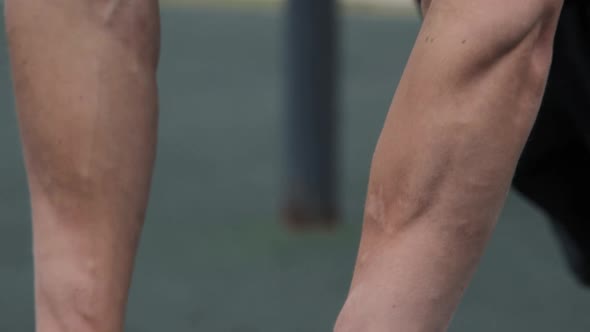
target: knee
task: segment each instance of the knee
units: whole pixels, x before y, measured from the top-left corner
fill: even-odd
[[[478,82],[503,82],[504,86],[511,83],[512,94],[518,93],[520,100],[528,106],[539,99],[543,92],[553,53],[553,41],[563,0],[526,0],[515,2],[510,0],[488,1],[448,0],[434,0],[423,4],[429,10],[424,20],[417,47],[425,48],[425,52],[435,52],[448,70],[447,85],[470,86]]]
[[[420,8],[422,15],[426,15],[430,6],[432,0],[419,0]]]
[[[113,37],[123,45],[142,53],[140,56],[147,58],[157,58],[157,54],[159,49],[159,41],[160,27],[158,1],[154,0],[128,1],[112,0],[103,0],[99,1],[88,1],[91,12],[96,23],[107,32],[107,35]]]
[[[117,0],[85,0],[79,1],[63,0],[30,1],[12,0],[5,0],[5,9],[7,32],[10,37],[17,39],[24,34],[35,35],[39,40],[43,35],[47,38],[64,38],[92,40],[95,48],[104,47],[110,50],[120,49],[126,54],[138,59],[144,64],[155,67],[158,61],[160,42],[159,38],[160,30],[159,9],[158,0],[123,1]],[[77,34],[65,33],[72,30],[76,30]],[[43,15],[33,15],[33,13],[43,13]]]
[[[515,2],[510,0],[490,1],[448,0],[423,0],[421,4],[426,15],[423,28],[433,35],[446,33],[448,38],[452,36],[468,42],[475,48],[474,55],[497,57],[502,53],[510,52],[515,48],[525,42],[536,48],[550,48],[562,5],[564,0],[526,0]]]

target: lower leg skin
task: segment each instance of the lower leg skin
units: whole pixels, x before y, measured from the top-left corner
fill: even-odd
[[[31,195],[33,220],[37,332],[118,332],[123,330],[124,314],[135,254],[145,213],[155,152],[157,117],[157,101],[156,72],[159,42],[158,0],[5,0],[5,9],[19,120]]]
[[[536,117],[550,64],[553,37],[562,1],[543,0],[507,1],[438,0],[431,2],[423,26],[395,96],[373,159],[361,242],[350,293],[335,327],[336,331],[384,332],[389,331],[418,332],[445,331],[489,237],[506,196],[517,160]]]

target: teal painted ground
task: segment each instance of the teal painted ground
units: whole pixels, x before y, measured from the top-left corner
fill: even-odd
[[[153,193],[129,306],[128,332],[244,331],[328,332],[346,293],[358,240],[359,224],[370,156],[387,108],[418,26],[416,21],[354,16],[343,18],[342,50],[341,141],[341,170],[344,225],[333,234],[292,235],[280,228],[277,213],[281,164],[281,21],[279,13],[268,11],[234,11],[197,9],[190,11],[165,11],[162,65],[160,73],[162,111],[159,152]],[[490,247],[451,329],[455,332],[540,331],[590,332],[590,294],[577,287],[563,267],[557,247],[542,217],[516,197],[511,197]],[[0,331],[33,331],[32,310],[32,272],[28,205],[10,87],[4,35],[0,37],[0,238]]]

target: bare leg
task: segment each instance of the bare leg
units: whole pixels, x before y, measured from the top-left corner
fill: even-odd
[[[29,181],[33,214],[37,332],[117,332],[123,329],[124,315],[134,258],[146,207],[155,149],[157,118],[157,91],[155,77],[159,47],[159,21],[157,0],[5,0],[5,9],[19,119]]]
[[[562,0],[490,1],[456,0],[434,0],[431,5],[394,99],[374,156],[369,185],[362,239],[351,289],[346,303],[336,325],[336,331],[384,331],[423,332],[445,331],[476,266],[505,199],[517,160],[536,117],[551,60],[553,38]]]

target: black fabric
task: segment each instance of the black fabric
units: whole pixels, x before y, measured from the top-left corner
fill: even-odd
[[[562,194],[574,190],[580,183],[583,187],[590,188],[585,182],[585,172],[590,178],[590,164],[586,164],[590,149],[590,45],[584,41],[589,34],[586,18],[577,8],[580,4],[565,6],[561,17],[555,41],[554,58],[549,77],[546,91],[536,124],[522,156],[515,178],[516,187],[542,205],[550,207],[552,211],[562,210],[562,204],[569,208],[573,203],[573,198],[559,200],[535,198],[539,190],[526,190],[534,184],[543,187],[543,183],[558,182],[569,186],[560,189]],[[553,181],[548,179],[557,177],[562,179]],[[559,212],[555,217],[566,212]],[[527,180],[534,177],[536,181]]]
[[[519,163],[513,184],[516,189],[547,213],[551,219],[564,248],[569,262],[582,282],[590,285],[590,203],[588,205],[590,185],[590,41],[590,7],[587,1],[568,1],[564,6],[557,31],[554,50],[554,56],[546,91],[536,124]]]

